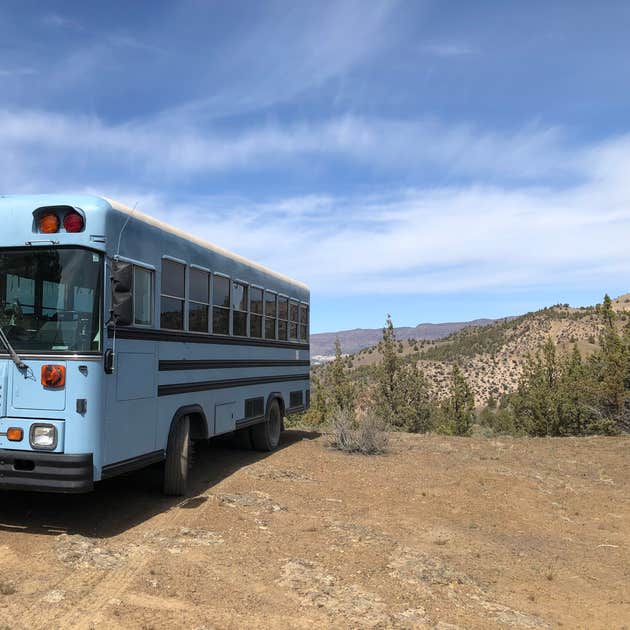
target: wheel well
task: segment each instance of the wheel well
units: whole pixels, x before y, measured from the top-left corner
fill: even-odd
[[[181,418],[185,416],[189,416],[190,428],[190,438],[193,440],[208,439],[209,435],[207,419],[202,407],[198,405],[190,405],[178,409],[173,418],[171,425],[171,430]]]

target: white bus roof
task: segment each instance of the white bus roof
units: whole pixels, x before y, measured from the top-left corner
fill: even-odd
[[[218,246],[161,221],[152,216],[137,210],[131,208],[115,200],[103,196],[101,198],[109,204],[113,209],[165,231],[192,242],[211,251],[231,259],[237,262],[245,264],[277,278],[282,281],[293,284],[308,291],[308,286],[303,283],[268,268],[262,265]]]

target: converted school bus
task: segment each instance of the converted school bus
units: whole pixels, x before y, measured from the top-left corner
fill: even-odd
[[[265,451],[277,447],[284,416],[309,407],[309,291],[307,286],[164,224],[151,217],[104,198],[80,195],[44,195],[40,196],[0,196],[0,218],[3,228],[0,238],[0,488],[72,492],[90,491],[96,481],[164,460],[164,492],[183,495],[188,477],[190,441],[235,431],[241,442]]]

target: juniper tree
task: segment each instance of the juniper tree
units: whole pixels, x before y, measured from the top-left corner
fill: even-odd
[[[618,418],[623,412],[627,396],[627,370],[629,354],[628,347],[617,330],[616,323],[617,316],[612,307],[612,302],[609,296],[605,295],[600,314],[603,325],[600,335],[600,351],[594,355],[593,362],[600,384],[601,403],[606,414]]]
[[[346,362],[342,354],[338,337],[335,342],[335,358],[329,367],[328,381],[330,396],[330,404],[340,409],[354,409],[355,401],[355,393],[354,388],[346,372],[345,368]]]
[[[458,435],[468,435],[471,430],[474,417],[474,398],[467,381],[458,365],[454,364],[451,377],[450,389],[448,398],[444,401],[441,407],[442,415],[442,429],[446,432]]]
[[[378,415],[391,425],[402,430],[414,432],[421,432],[429,430],[432,425],[432,410],[424,377],[415,362],[405,363],[399,356],[397,351],[398,347],[393,324],[390,315],[388,314],[381,341],[379,345],[382,356],[382,360],[376,369],[376,410]]]

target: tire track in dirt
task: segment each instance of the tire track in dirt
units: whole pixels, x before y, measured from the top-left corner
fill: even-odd
[[[37,610],[30,609],[29,613],[35,613],[35,619],[31,618],[30,628],[36,627],[74,629],[97,627],[107,619],[107,628],[112,627],[113,620],[104,615],[105,610],[113,600],[123,600],[132,605],[141,601],[134,596],[126,597],[125,593],[130,586],[143,571],[154,557],[154,551],[141,543],[136,545],[131,539],[128,543],[129,553],[120,566],[106,571],[98,571],[92,578],[86,593],[82,597],[79,603],[70,610],[60,611],[58,615],[49,616],[44,627],[37,624]],[[207,506],[189,512],[180,507],[191,499],[186,499],[162,513],[136,527],[133,533],[135,540],[149,530],[164,530],[177,526],[187,525],[187,519],[198,518],[201,511],[205,511]],[[85,571],[74,571],[54,585],[54,589],[70,592],[75,591],[86,591]],[[150,599],[143,599],[143,606],[152,608]]]

